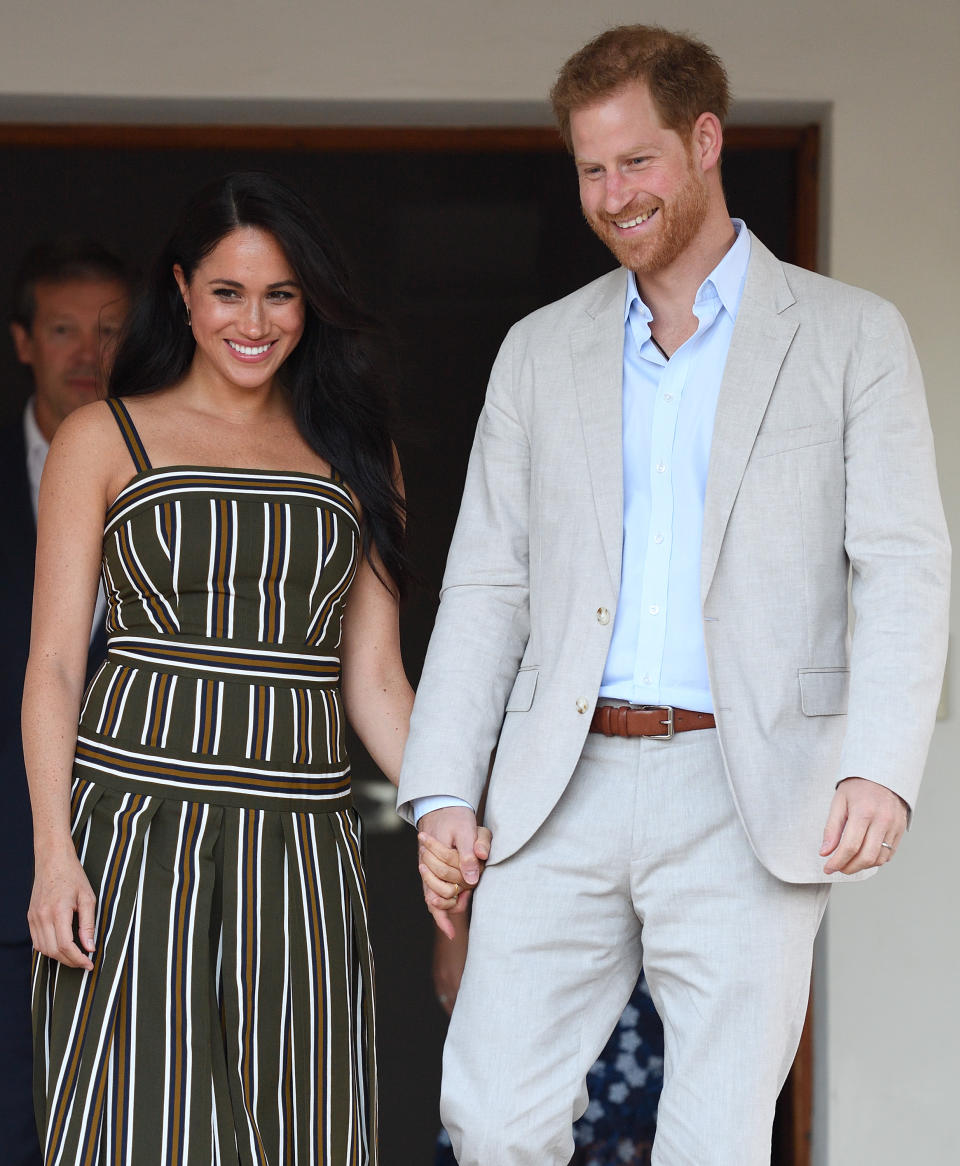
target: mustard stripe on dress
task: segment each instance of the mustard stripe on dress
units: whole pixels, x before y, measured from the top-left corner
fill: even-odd
[[[377,1163],[373,990],[359,821],[352,807],[339,682],[340,623],[359,555],[360,527],[349,493],[337,477],[184,466],[153,469],[126,408],[110,401],[138,471],[107,513],[103,562],[110,653],[84,696],[74,770],[72,825],[77,850],[97,897],[96,956],[90,973],[38,957],[34,979],[36,1105],[48,1166],[168,1166],[218,1163],[263,1166],[373,1166]]]

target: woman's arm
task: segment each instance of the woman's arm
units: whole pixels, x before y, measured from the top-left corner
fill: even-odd
[[[369,559],[364,558],[350,590],[344,618],[341,655],[343,672],[342,691],[347,716],[353,728],[376,764],[393,784],[397,784],[414,696],[403,666],[400,647],[398,598],[377,576]],[[385,574],[379,562],[376,569]]]
[[[54,437],[41,480],[35,584],[30,649],[24,688],[22,719],[25,759],[34,821],[35,879],[28,919],[35,949],[73,967],[93,968],[91,960],[73,941],[73,918],[78,914],[80,940],[87,953],[94,951],[94,896],[71,841],[69,807],[71,778],[79,712],[97,590],[103,527],[112,468],[116,461],[116,435],[108,431],[105,405],[85,407],[62,423]]]
[[[349,721],[375,763],[395,786],[398,780],[414,696],[401,660],[397,598],[379,579],[369,562],[363,561],[350,591],[344,622],[341,655],[343,671],[342,692]],[[444,895],[445,906],[465,911],[470,892],[459,866],[458,853],[431,840],[420,839],[420,872],[425,884]],[[490,851],[490,832],[481,826],[478,836],[476,853],[482,867]],[[453,929],[449,923],[442,929],[449,934]]]
[[[341,651],[343,700],[349,722],[377,766],[395,786],[398,782],[414,697],[401,658],[399,623],[399,602],[395,591],[380,579],[390,580],[378,558],[374,564],[365,557],[351,587],[344,617]],[[436,844],[426,846],[420,843],[420,871],[427,885],[443,891],[447,907],[465,910],[469,896],[456,852]],[[490,852],[490,832],[482,827],[478,834],[476,854],[482,866]],[[397,484],[402,491],[402,480],[397,466]]]
[[[363,557],[350,590],[344,617],[341,651],[343,696],[346,713],[351,725],[377,766],[397,786],[414,697],[403,665],[400,643],[398,594],[373,545],[368,554]],[[403,479],[397,451],[393,448],[393,482],[401,499],[404,495]]]
[[[434,945],[432,970],[434,986],[438,1001],[448,1016],[451,1014],[458,994],[466,959],[468,943],[468,916],[464,913],[449,916],[453,929],[453,937],[448,937],[437,927],[434,933]]]

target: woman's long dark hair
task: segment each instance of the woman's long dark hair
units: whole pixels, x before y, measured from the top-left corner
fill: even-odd
[[[251,226],[269,232],[282,248],[302,289],[306,305],[304,335],[282,367],[280,377],[291,394],[298,428],[312,449],[339,471],[356,495],[363,509],[363,542],[365,554],[374,546],[388,575],[402,595],[410,575],[404,536],[404,503],[396,487],[394,459],[382,373],[376,355],[377,322],[355,298],[340,252],[328,231],[301,197],[271,174],[239,171],[209,184],[188,203],[132,310],[117,350],[109,383],[109,395],[119,397],[153,392],[181,381],[191,365],[196,346],[172,269],[178,263],[189,283],[198,264],[234,229]]]

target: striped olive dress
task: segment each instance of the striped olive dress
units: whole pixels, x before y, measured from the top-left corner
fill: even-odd
[[[96,952],[90,973],[38,956],[34,975],[35,1093],[46,1166],[218,1164],[349,1166],[377,1163],[372,966],[368,941],[359,821],[351,805],[338,658],[344,604],[357,566],[361,533],[351,497],[337,476],[178,466],[153,469],[123,403],[110,402],[138,470],[108,511],[102,553],[110,654],[86,692],[80,720],[72,796],[73,840],[97,898]]]

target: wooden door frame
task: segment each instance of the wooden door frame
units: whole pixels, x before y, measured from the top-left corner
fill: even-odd
[[[468,152],[563,151],[558,132],[551,127],[439,127],[214,125],[180,125],[0,123],[0,147],[139,149],[175,150],[240,149],[316,152]],[[746,150],[793,149],[796,153],[795,176],[797,194],[793,235],[794,254],[799,265],[815,270],[817,261],[817,241],[820,134],[819,126],[727,126],[724,141],[729,149]]]
[[[181,150],[238,149],[313,152],[460,152],[563,152],[562,143],[554,127],[470,127],[306,126],[213,124],[195,125],[0,123],[0,147]],[[792,241],[796,263],[816,271],[818,234],[820,130],[816,124],[797,126],[728,126],[725,130],[725,146],[739,150],[795,150],[796,199]],[[797,1055],[781,1097],[777,1120],[776,1166],[810,1166],[813,1092],[812,997]]]

